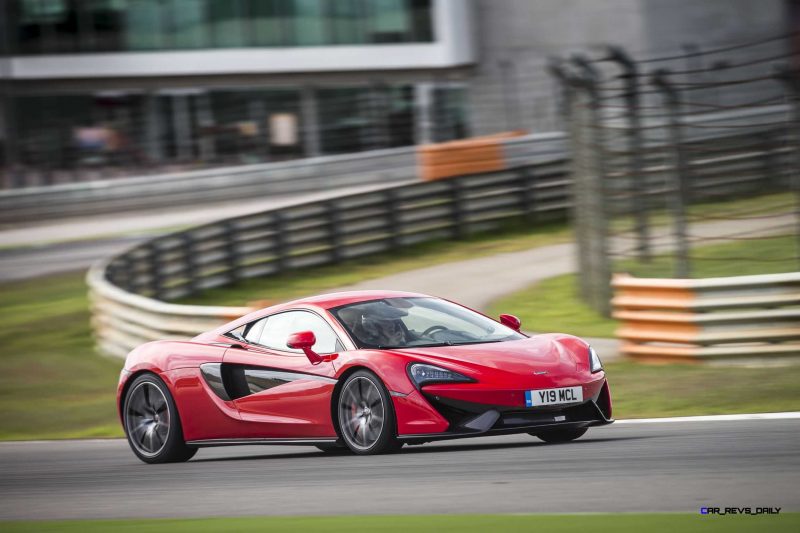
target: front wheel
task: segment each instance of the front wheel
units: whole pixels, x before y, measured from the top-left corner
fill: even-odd
[[[587,428],[583,428],[579,429],[569,429],[555,430],[537,434],[538,433],[529,433],[532,435],[537,437],[547,443],[562,443],[572,441],[580,437],[586,433]]]
[[[135,379],[128,389],[124,400],[123,411],[124,428],[131,449],[145,463],[187,462],[197,452],[197,448],[188,447],[185,443],[180,419],[173,399],[167,387],[159,377],[153,374],[143,374]]]
[[[380,379],[370,371],[362,370],[354,373],[346,380],[338,396],[336,409],[339,429],[343,441],[352,452],[362,455],[374,455],[398,450],[402,445],[395,436],[396,420],[390,396]]]

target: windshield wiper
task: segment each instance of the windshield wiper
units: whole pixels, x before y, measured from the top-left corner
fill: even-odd
[[[479,344],[494,343],[503,342],[503,339],[495,339],[493,340],[483,340],[469,341],[453,343],[449,344],[452,346],[469,345]]]

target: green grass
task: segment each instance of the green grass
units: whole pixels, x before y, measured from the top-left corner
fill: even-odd
[[[500,299],[491,305],[489,314],[494,316],[501,312],[514,314],[520,317],[525,328],[532,331],[558,331],[588,337],[612,337],[617,325],[616,321],[604,317],[592,309],[579,298],[577,284],[577,274],[569,274],[551,278]],[[693,264],[693,277],[714,277],[773,273],[794,271],[798,269],[797,260],[790,258],[786,250],[794,250],[796,246],[796,236],[781,236],[761,239],[711,245],[692,250],[692,256],[698,259]],[[615,265],[615,272],[626,272],[642,277],[672,277],[674,270],[672,256],[658,256],[649,263],[625,261]]]
[[[606,363],[605,367],[611,388],[614,416],[621,419],[747,413],[798,411],[800,408],[800,366],[796,365],[779,368],[752,368],[682,364],[651,365],[625,361]]]
[[[314,267],[263,278],[243,280],[234,285],[213,289],[182,299],[179,303],[206,305],[244,305],[255,301],[264,306],[318,293],[326,290],[433,265],[522,250],[571,241],[571,231],[565,223],[556,223],[532,227],[520,222],[515,222],[492,232],[480,234],[461,240],[437,241],[401,248],[390,253],[379,254],[341,263],[337,265]]]
[[[90,330],[86,289],[81,272],[17,283],[0,285],[0,371],[0,439],[26,439],[121,436],[115,410],[115,388],[122,361],[100,357],[94,353]]]
[[[423,532],[431,531],[460,533],[491,531],[515,532],[546,531],[551,533],[612,531],[618,533],[638,533],[645,530],[651,533],[680,531],[684,533],[705,532],[748,532],[757,529],[776,533],[800,530],[800,513],[752,516],[730,515],[723,516],[699,515],[699,506],[696,514],[612,514],[472,515],[291,517],[212,518],[183,520],[155,519],[87,521],[57,521],[0,522],[5,533],[17,533],[30,531],[60,533],[84,533],[113,531],[142,533],[168,531],[173,533],[190,532],[194,533],[215,532],[295,531],[327,533],[361,531],[375,531],[404,533],[408,531]]]
[[[4,319],[0,324],[0,440],[100,437],[122,436],[115,409],[115,389],[121,362],[94,354],[90,332],[86,293],[82,274],[70,274],[39,279],[34,282],[0,285],[0,310]],[[795,410],[800,404],[800,367],[782,368],[779,373],[772,369],[755,369],[674,365],[656,367],[631,363],[611,363],[607,367],[613,388],[616,417],[623,418]]]

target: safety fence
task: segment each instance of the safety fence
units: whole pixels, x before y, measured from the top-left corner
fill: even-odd
[[[696,362],[719,359],[750,359],[768,357],[800,357],[800,272],[793,273],[698,279],[671,279],[637,278],[626,275],[615,275],[614,280],[613,317],[622,322],[616,336],[622,341],[621,353],[637,360],[656,362],[681,361]]]
[[[95,334],[98,346],[105,353],[122,356],[141,342],[163,338],[186,338],[247,312],[249,308],[225,308],[180,305],[166,302],[214,287],[233,284],[242,279],[267,276],[315,265],[333,264],[422,242],[440,239],[456,239],[494,228],[515,218],[525,217],[532,223],[565,218],[570,203],[564,158],[551,159],[499,172],[473,175],[440,181],[399,186],[232,218],[155,238],[94,267],[88,276]]]
[[[771,220],[771,234],[800,234],[800,181],[797,170],[800,159],[800,73],[796,67],[799,54],[791,35],[782,35],[712,50],[689,50],[660,57],[637,58],[618,47],[603,47],[551,62],[551,72],[562,84],[564,113],[572,155],[571,178],[574,184],[576,240],[579,248],[580,293],[583,300],[602,314],[610,314],[611,276],[619,261],[651,263],[656,250],[664,250],[665,239],[652,230],[653,221],[670,223],[670,260],[676,278],[687,278],[714,270],[713,260],[699,251],[704,242],[698,225],[727,221],[727,233],[715,239],[719,242],[740,243],[752,239],[750,224],[758,218],[760,229]],[[692,209],[693,204],[772,193],[782,196],[765,210],[752,203],[734,203],[712,210]],[[780,261],[800,264],[800,248],[788,247]],[[763,261],[746,249],[738,255],[747,260]],[[620,250],[610,243],[625,240],[629,246]]]

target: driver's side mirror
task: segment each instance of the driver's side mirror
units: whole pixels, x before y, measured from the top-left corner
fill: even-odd
[[[499,318],[501,323],[506,326],[520,333],[521,325],[521,320],[517,317],[513,315],[507,314],[501,314]]]
[[[315,365],[323,362],[325,358],[313,351],[312,348],[316,342],[315,334],[311,331],[304,331],[291,334],[287,340],[287,348],[302,350],[305,354],[311,363]]]

